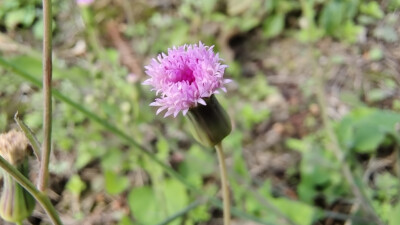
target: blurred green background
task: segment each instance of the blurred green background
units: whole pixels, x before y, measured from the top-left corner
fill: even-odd
[[[155,115],[155,109],[148,106],[156,96],[140,83],[145,79],[144,68],[153,57],[173,46],[203,42],[214,47],[229,66],[224,76],[235,81],[227,85],[228,93],[216,96],[231,116],[234,129],[224,142],[230,179],[234,210],[233,225],[267,224],[316,225],[351,224],[358,225],[379,224],[371,215],[376,214],[383,224],[400,225],[399,183],[400,169],[399,153],[400,137],[400,19],[400,0],[369,1],[365,0],[164,0],[96,0],[85,6],[73,1],[53,0],[53,22],[54,98],[53,153],[51,161],[51,197],[65,224],[132,224],[143,225],[166,224],[203,225],[222,224],[222,211],[216,199],[221,197],[217,159],[214,150],[202,147],[190,136],[184,116],[166,119]],[[0,5],[0,132],[16,128],[13,118],[17,111],[26,124],[41,138],[42,133],[41,52],[43,22],[40,0],[1,0]],[[25,224],[49,224],[38,206],[33,215]],[[361,191],[373,212],[366,210],[366,205],[355,193]],[[351,176],[346,176],[346,167]]]

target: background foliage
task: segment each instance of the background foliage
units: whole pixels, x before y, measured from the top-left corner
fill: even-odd
[[[226,76],[236,81],[228,87],[228,94],[217,96],[233,119],[234,131],[225,141],[234,206],[235,224],[343,224],[347,221],[357,224],[376,224],[366,214],[341,171],[344,165],[349,165],[355,182],[364,193],[377,214],[385,224],[395,225],[400,222],[399,185],[400,68],[399,41],[400,29],[399,0],[368,1],[364,0],[248,0],[160,1],[96,0],[90,6],[78,6],[74,1],[55,1],[53,7],[54,19],[54,89],[59,92],[54,98],[54,153],[51,164],[53,199],[66,224],[220,224],[221,211],[215,198],[220,196],[217,167],[214,151],[198,145],[187,132],[185,118],[164,119],[148,106],[154,97],[147,88],[140,85],[144,78],[143,67],[152,57],[172,46],[202,41],[218,50],[229,66]],[[13,121],[15,111],[40,137],[42,122],[42,96],[37,82],[41,79],[41,55],[42,23],[41,1],[16,0],[0,2],[0,131],[16,128]],[[29,223],[38,224],[47,222],[40,213],[34,213]],[[338,148],[343,154],[342,158],[336,156],[333,148]],[[151,158],[142,150],[151,152]]]

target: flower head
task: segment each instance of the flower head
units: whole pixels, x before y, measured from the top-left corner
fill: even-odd
[[[29,154],[29,147],[28,149],[29,142],[24,133],[14,130],[9,131],[11,132],[0,134],[0,155],[4,158],[10,163],[14,165],[16,165],[25,160],[25,159]]]
[[[227,66],[221,63],[222,59],[213,51],[213,47],[205,46],[201,41],[199,44],[189,45],[185,45],[178,47],[174,47],[168,50],[167,54],[163,53],[159,54],[149,65],[145,67],[145,73],[151,77],[142,83],[145,85],[151,85],[159,98],[149,105],[160,107],[157,111],[157,114],[167,109],[164,118],[172,114],[175,118],[180,111],[185,115],[191,108],[195,107],[199,104],[206,105],[204,99],[209,97],[220,89],[227,92],[223,85],[231,81],[223,78],[225,69]]]

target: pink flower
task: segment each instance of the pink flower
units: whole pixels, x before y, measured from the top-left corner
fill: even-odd
[[[95,1],[93,0],[76,0],[77,4],[80,6],[87,6],[93,3]]]
[[[149,105],[160,107],[157,111],[157,115],[164,110],[167,110],[164,117],[171,115],[176,117],[178,113],[182,111],[183,115],[186,115],[190,108],[195,107],[199,104],[206,105],[206,102],[202,99],[209,97],[220,89],[226,92],[224,85],[232,80],[223,78],[226,65],[221,64],[222,59],[213,51],[213,47],[206,46],[201,42],[198,44],[181,46],[176,48],[169,49],[167,54],[163,53],[159,54],[156,59],[152,59],[151,64],[145,67],[145,73],[151,77],[142,83],[145,85],[151,85],[159,98]]]

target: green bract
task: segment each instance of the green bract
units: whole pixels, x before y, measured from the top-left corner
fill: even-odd
[[[212,147],[221,142],[232,130],[230,118],[226,112],[219,103],[215,96],[211,95],[209,98],[205,98],[206,105],[199,105],[190,109],[188,113],[188,117],[192,125],[192,132],[195,139],[205,146]]]
[[[3,190],[0,199],[0,216],[5,220],[9,222],[17,223],[21,222],[30,216],[35,206],[35,200],[32,195],[13,179],[12,176],[5,172],[3,174]],[[28,173],[28,163],[27,161],[17,167],[18,170],[26,176]]]

